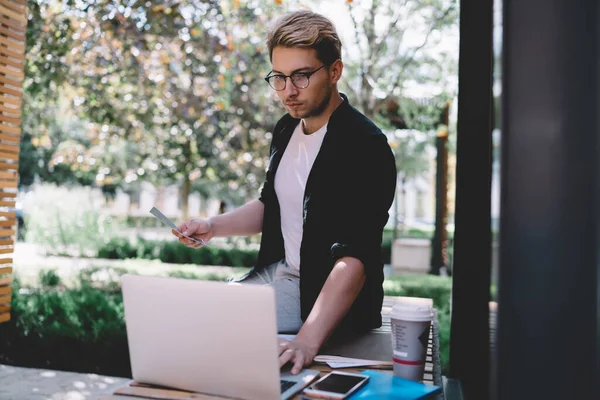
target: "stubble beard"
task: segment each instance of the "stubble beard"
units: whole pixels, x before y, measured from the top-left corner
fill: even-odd
[[[330,101],[333,91],[331,87],[327,87],[326,94],[315,107],[312,108],[303,113],[290,113],[294,117],[300,119],[304,119],[316,117],[321,116],[325,111]]]

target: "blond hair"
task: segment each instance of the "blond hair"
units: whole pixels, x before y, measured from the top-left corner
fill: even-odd
[[[332,22],[322,15],[306,10],[289,12],[278,19],[272,28],[268,33],[267,40],[267,45],[270,59],[272,60],[273,49],[278,46],[288,47],[311,48],[316,50],[318,58],[326,65],[330,65],[338,59],[341,59],[341,42],[334,26]]]

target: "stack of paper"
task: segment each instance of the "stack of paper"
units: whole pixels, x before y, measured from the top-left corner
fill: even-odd
[[[319,355],[314,358],[314,362],[321,363],[326,363],[329,367],[334,368],[349,368],[353,367],[376,366],[387,366],[391,367],[393,366],[392,362],[375,360],[360,359],[329,355]]]
[[[390,369],[394,366],[391,361],[370,360],[366,359],[353,358],[330,355],[318,355],[314,358],[314,362],[326,364],[331,368],[342,368],[363,367],[370,366],[389,367]],[[278,334],[278,338],[290,341],[294,340],[296,335],[282,334]]]

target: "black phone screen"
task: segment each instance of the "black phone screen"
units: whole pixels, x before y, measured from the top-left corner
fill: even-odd
[[[351,376],[339,374],[331,374],[322,381],[316,383],[312,385],[312,389],[316,390],[332,392],[342,394],[346,393],[359,383],[367,379],[367,377],[361,377]]]

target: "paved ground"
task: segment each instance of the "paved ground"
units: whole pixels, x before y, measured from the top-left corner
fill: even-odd
[[[188,264],[173,264],[163,263],[158,260],[116,260],[51,256],[45,256],[36,245],[20,242],[15,245],[15,250],[13,254],[15,272],[24,283],[31,283],[37,280],[40,270],[54,270],[61,278],[68,280],[70,276],[75,276],[80,270],[94,266],[103,267],[116,267],[125,269],[135,273],[157,275],[162,275],[172,271],[198,272],[200,266]],[[228,276],[237,275],[243,273],[245,269],[222,266],[202,266],[201,270],[207,273]]]
[[[17,367],[0,365],[0,399],[5,400],[77,400],[96,399],[102,395],[109,394],[119,387],[126,385],[129,379],[102,376],[94,374],[83,374],[68,372]]]

